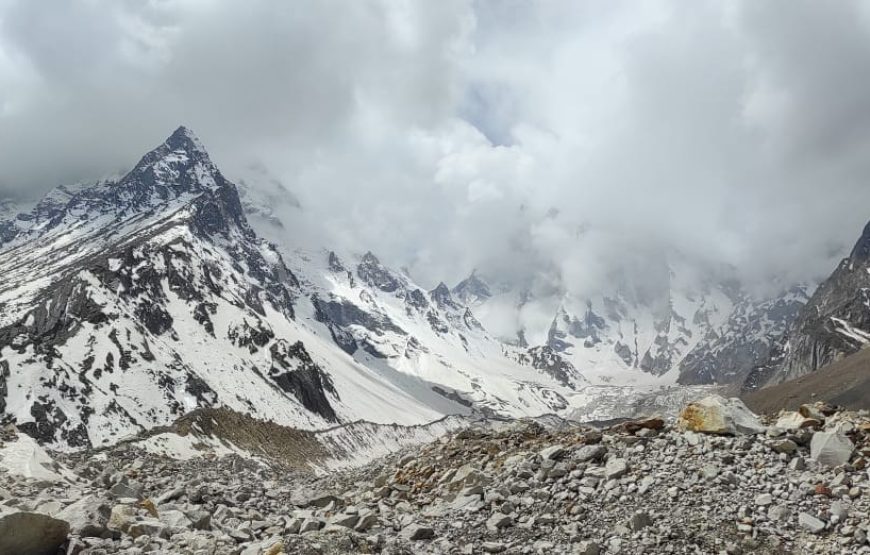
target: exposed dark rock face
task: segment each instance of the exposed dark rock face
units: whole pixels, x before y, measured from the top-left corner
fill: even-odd
[[[859,351],[870,342],[870,225],[868,225],[854,247],[849,257],[843,260],[828,279],[822,283],[773,347],[767,360],[756,367],[746,379],[745,384],[750,389],[783,382],[811,372]]]
[[[143,157],[130,173],[118,180],[85,187],[59,188],[6,227],[0,240],[0,294],[9,299],[0,311],[0,414],[9,408],[10,395],[25,399],[31,420],[18,423],[20,428],[42,442],[67,447],[93,446],[95,429],[102,441],[165,422],[197,406],[213,406],[219,399],[220,373],[247,372],[257,377],[254,355],[276,341],[270,318],[292,319],[296,280],[273,246],[258,238],[247,223],[235,185],[226,180],[190,131],[180,127],[167,141]],[[265,376],[259,378],[263,390],[285,391],[284,400],[316,408],[312,414],[335,422],[335,411],[322,401],[322,392],[334,389],[327,373],[314,370],[309,360],[307,368],[278,378],[283,388]],[[206,339],[224,342],[220,349],[239,349],[213,366],[202,368],[196,347]],[[222,400],[235,400],[257,412],[257,387],[250,390],[224,391]],[[11,391],[7,384],[17,371],[33,374],[24,380],[32,389]]]
[[[325,419],[331,422],[337,422],[338,418],[328,399],[327,393],[338,399],[338,394],[328,374],[323,371],[312,359],[301,342],[290,345],[280,339],[270,347],[273,365],[269,375],[280,388],[294,395],[306,409],[320,415]]]
[[[472,306],[477,303],[483,301],[492,297],[492,293],[487,283],[480,278],[475,271],[470,276],[455,286],[452,291],[453,296],[460,302],[467,306]]]
[[[404,331],[393,323],[389,318],[383,315],[377,315],[362,310],[358,306],[343,299],[324,301],[316,297],[313,301],[316,309],[316,318],[322,322],[343,328],[353,325],[359,325],[377,334],[381,334],[385,332],[391,332],[404,335]]]
[[[413,308],[419,311],[425,311],[429,306],[429,302],[422,290],[416,288],[409,291],[405,299],[405,300],[409,307]]]
[[[738,299],[729,320],[721,330],[711,330],[700,344],[681,361],[679,382],[686,385],[703,384],[724,384],[743,383],[754,368],[768,360],[780,337],[791,322],[795,321],[808,298],[804,287],[795,287],[777,298],[759,301],[745,297]]]
[[[357,275],[363,282],[382,291],[389,293],[400,291],[403,286],[402,280],[396,276],[381,264],[377,257],[369,251],[363,257],[357,268]]]
[[[606,320],[594,312],[589,305],[582,318],[573,317],[563,310],[558,312],[549,330],[547,345],[555,351],[559,352],[567,350],[574,345],[572,338],[582,340],[581,344],[588,347],[593,346],[601,341],[600,333],[607,325]]]
[[[540,346],[527,349],[528,360],[522,361],[550,376],[558,382],[567,387],[574,388],[581,384],[585,381],[575,367],[569,362],[564,359],[559,353],[549,346]]]
[[[429,294],[432,299],[439,307],[439,308],[453,310],[458,310],[460,306],[453,298],[449,289],[442,281],[436,288],[432,290]]]
[[[614,350],[616,353],[623,361],[627,365],[632,365],[634,360],[636,360],[636,352],[632,351],[631,347],[621,342],[617,341],[614,346]]]

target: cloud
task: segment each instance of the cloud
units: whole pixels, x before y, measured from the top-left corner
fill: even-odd
[[[196,130],[226,173],[261,188],[272,202],[288,189],[287,203],[273,203],[284,219],[287,244],[324,244],[351,251],[375,250],[388,264],[406,267],[426,285],[456,281],[476,267],[503,281],[542,291],[567,290],[579,295],[595,293],[621,273],[642,282],[654,261],[668,253],[721,276],[725,264],[750,285],[780,284],[822,277],[852,243],[869,216],[870,80],[860,69],[870,63],[870,19],[863,3],[792,1],[523,2],[518,0],[249,2],[244,6],[207,0],[33,2],[0,0],[0,190],[10,195],[37,195],[53,185],[120,172],[180,123]]]

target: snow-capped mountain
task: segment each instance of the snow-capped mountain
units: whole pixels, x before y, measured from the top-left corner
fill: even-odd
[[[741,381],[751,369],[766,357],[773,342],[793,319],[807,298],[804,287],[792,288],[772,298],[757,298],[745,293],[736,282],[701,276],[685,259],[662,257],[652,274],[665,277],[646,283],[642,289],[627,279],[617,279],[612,291],[582,299],[560,290],[538,297],[528,291],[489,285],[484,277],[475,272],[452,289],[455,296],[469,303],[485,327],[501,326],[504,341],[523,346],[546,346],[596,384],[726,384]],[[515,326],[505,328],[504,321],[512,321]]]
[[[865,348],[870,342],[870,224],[868,224],[848,257],[841,261],[830,277],[822,283],[775,344],[769,357],[755,368],[747,378],[745,385],[752,389],[783,382],[811,372]]]
[[[700,278],[681,258],[665,259],[654,271],[659,278],[640,285],[618,276],[611,291],[586,299],[559,292],[539,295],[490,280],[476,271],[452,289],[443,283],[427,290],[406,273],[386,266],[373,252],[355,253],[282,244],[281,250],[260,237],[287,237],[287,229],[277,212],[268,209],[280,198],[303,210],[278,181],[262,195],[259,185],[243,194],[219,172],[193,133],[181,127],[124,176],[88,185],[58,187],[29,210],[4,220],[0,242],[0,415],[43,443],[58,447],[99,446],[130,434],[167,424],[196,408],[223,407],[296,428],[319,429],[356,420],[416,425],[449,415],[476,412],[512,417],[583,412],[592,395],[607,400],[595,404],[595,417],[607,415],[606,404],[629,395],[624,386],[721,383],[741,378],[768,351],[772,336],[789,323],[804,299],[799,291],[758,302],[728,283]],[[258,170],[252,179],[268,179],[268,172]]]
[[[679,367],[679,384],[742,384],[755,367],[768,358],[777,341],[787,328],[796,318],[809,299],[807,286],[795,286],[778,296],[767,299],[757,299],[736,290],[734,307],[726,322],[721,327],[709,329],[702,341],[681,360]]]
[[[222,176],[192,132],[182,127],[121,178],[81,187],[58,188],[26,213],[13,220],[0,242],[0,415],[42,442],[59,448],[107,444],[132,433],[167,423],[198,407],[222,406],[287,425],[312,429],[360,419],[388,423],[419,424],[479,407],[510,415],[539,414],[568,408],[566,399],[584,378],[555,354],[513,349],[490,337],[467,308],[454,300],[445,285],[426,292],[404,275],[385,268],[373,254],[343,257],[325,251],[297,257],[287,264],[274,247],[258,237],[247,221],[236,187]]]
[[[554,353],[543,353],[504,344],[489,334],[470,309],[455,299],[447,286],[442,283],[427,292],[407,275],[385,267],[373,253],[339,255],[333,251],[306,253],[297,251],[290,259],[292,270],[300,279],[299,320],[320,333],[330,335],[338,346],[361,363],[380,372],[388,381],[422,383],[439,395],[468,406],[505,415],[534,415],[562,410],[568,407],[567,397],[587,380],[572,366]]]
[[[167,423],[195,407],[221,405],[287,424],[310,428],[366,417],[374,421],[420,423],[465,408],[442,398],[440,407],[427,406],[333,347],[331,337],[319,337],[293,320],[297,282],[277,252],[248,227],[235,187],[222,176],[194,136],[182,127],[163,144],[145,156],[129,174],[118,180],[75,190],[59,189],[15,221],[13,231],[0,247],[0,385],[0,411],[23,430],[45,443],[61,446],[101,445],[137,430]]]

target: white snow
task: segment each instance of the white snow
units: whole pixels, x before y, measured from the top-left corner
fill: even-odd
[[[24,477],[55,482],[68,481],[75,481],[76,477],[71,471],[53,460],[42,447],[37,444],[35,440],[23,433],[19,433],[16,440],[4,443],[0,449],[0,467],[9,473]]]

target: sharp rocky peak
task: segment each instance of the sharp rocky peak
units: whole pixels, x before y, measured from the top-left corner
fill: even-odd
[[[197,135],[190,129],[182,125],[177,128],[164,143],[174,150],[184,150],[190,152],[200,152],[205,153],[205,150]]]
[[[868,223],[863,230],[862,234],[851,251],[850,258],[853,261],[863,261],[870,260],[870,223]]]
[[[473,304],[484,301],[493,295],[488,284],[474,270],[469,277],[463,280],[454,287],[452,291],[453,295],[466,305]]]
[[[447,307],[456,308],[457,306],[451,294],[450,290],[444,282],[440,282],[430,293],[430,297],[441,307]]]

